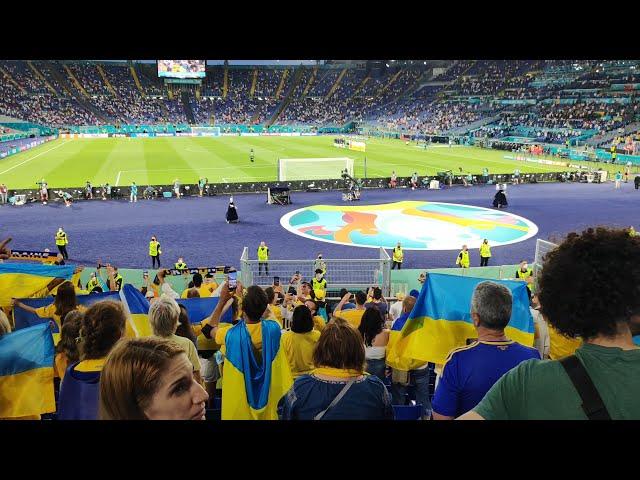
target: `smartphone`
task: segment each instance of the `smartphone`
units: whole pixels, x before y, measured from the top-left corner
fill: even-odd
[[[280,282],[280,277],[276,276],[274,276],[273,284],[276,286],[278,286]]]
[[[228,274],[228,286],[229,290],[235,290],[237,287],[237,271],[230,271]]]
[[[296,293],[296,289],[292,286],[290,286],[287,293],[293,295],[297,294]]]
[[[148,271],[144,271],[143,273],[143,277],[146,277],[144,278],[148,277]]]

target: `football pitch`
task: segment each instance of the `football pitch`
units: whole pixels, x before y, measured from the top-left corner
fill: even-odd
[[[451,170],[458,174],[461,167],[465,173],[480,174],[486,166],[491,174],[509,174],[517,168],[523,173],[538,173],[569,170],[560,166],[538,164],[506,159],[510,152],[469,147],[434,145],[425,149],[413,143],[406,145],[404,141],[389,139],[367,139],[366,153],[333,147],[333,136],[295,137],[177,137],[143,138],[60,139],[0,160],[0,182],[6,183],[9,189],[35,188],[38,180],[45,178],[51,188],[62,187],[81,187],[88,179],[94,185],[109,183],[114,186],[127,186],[134,182],[139,185],[154,184],[169,184],[178,178],[182,184],[196,183],[200,177],[206,177],[212,183],[277,181],[278,158],[314,158],[349,157],[354,159],[354,173],[357,178],[368,178],[389,177],[394,170],[399,176],[409,176],[415,171],[420,176],[434,176],[438,171]],[[591,163],[590,166],[607,169],[611,172],[622,170],[621,166],[606,165]],[[255,154],[254,162],[249,161],[251,148]]]

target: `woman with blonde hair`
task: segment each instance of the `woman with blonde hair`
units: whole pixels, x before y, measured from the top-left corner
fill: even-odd
[[[196,346],[190,339],[176,335],[177,330],[179,325],[180,309],[176,301],[168,296],[163,294],[158,300],[153,303],[150,307],[148,316],[154,335],[172,341],[181,346],[191,362],[193,366],[194,375],[198,382],[202,381],[200,376],[201,365],[197,353]]]
[[[204,420],[208,395],[193,375],[193,368],[189,359],[180,345],[166,339],[147,337],[148,338],[123,339],[112,350],[103,369],[100,385],[99,406],[99,418],[103,420]]]

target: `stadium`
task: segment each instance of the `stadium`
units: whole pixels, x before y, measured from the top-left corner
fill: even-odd
[[[122,335],[133,342],[150,337],[170,354],[176,343],[186,351],[206,406],[180,417],[172,411],[138,413],[140,418],[309,419],[321,414],[334,419],[436,419],[460,417],[468,412],[494,419],[484,402],[480,412],[472,410],[488,389],[463,411],[439,386],[452,381],[443,370],[455,350],[483,343],[484,327],[475,323],[470,306],[484,279],[508,289],[513,300],[504,337],[539,353],[537,359],[577,358],[588,336],[541,317],[537,289],[549,251],[561,251],[568,234],[600,226],[623,232],[637,248],[640,171],[640,60],[329,60],[323,61],[143,60],[1,60],[0,65],[0,214],[3,244],[0,268],[0,303],[9,333],[0,337],[0,351],[13,361],[0,379],[17,400],[0,409],[0,418],[60,419],[137,418],[97,404],[103,360],[131,354],[117,335],[105,352],[66,351],[65,316],[79,310],[85,338],[90,319],[122,316]],[[315,345],[325,329],[349,338],[337,318],[356,328],[365,347],[367,382],[350,394],[335,390],[304,407],[284,398],[302,377],[343,378],[330,363],[319,365]],[[180,325],[163,335],[162,323],[177,303],[184,314]],[[266,290],[270,307],[255,319],[249,313]],[[383,403],[377,413],[354,407],[367,396]],[[364,327],[369,310],[380,311],[380,329]],[[267,369],[271,380],[244,384],[244,378]],[[38,368],[17,360],[28,344]],[[253,336],[281,348],[246,348]],[[303,313],[315,322],[313,329],[299,331]],[[551,418],[592,418],[580,410]],[[640,418],[640,411],[622,408],[621,418]],[[331,401],[351,395],[340,411]],[[366,309],[352,297],[363,291]],[[352,322],[345,303],[361,316]],[[501,367],[489,387],[511,368]],[[233,295],[225,290],[233,281],[240,285]],[[93,401],[77,401],[84,388]],[[62,377],[75,379],[64,392]],[[60,307],[67,295],[73,309]],[[594,257],[607,258],[605,246]],[[188,338],[188,348],[173,337]],[[169,337],[168,347],[156,337]]]

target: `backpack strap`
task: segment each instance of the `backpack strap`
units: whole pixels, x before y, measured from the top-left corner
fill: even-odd
[[[355,382],[355,379],[350,379],[338,394],[329,405],[327,408],[317,414],[314,418],[314,420],[321,420],[324,415],[339,402]]]
[[[582,401],[582,407],[589,420],[612,420],[604,403],[591,378],[582,363],[576,355],[571,355],[560,360],[560,363],[571,380]]]

